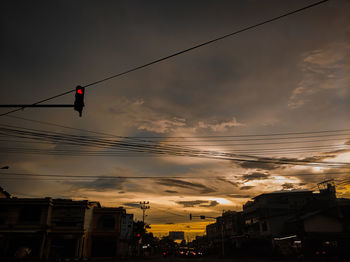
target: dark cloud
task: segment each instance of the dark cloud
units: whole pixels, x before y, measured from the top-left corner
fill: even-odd
[[[197,206],[202,207],[214,207],[220,204],[216,201],[197,200],[195,200],[193,201],[177,201],[176,203],[180,205],[183,205],[183,207],[193,207]]]
[[[131,203],[123,203],[122,205],[129,207],[135,207],[139,208],[140,206],[140,204],[138,203],[133,202]]]
[[[226,178],[218,177],[217,179],[220,181],[222,181],[226,183],[228,183],[236,187],[239,186],[240,183],[238,182],[234,182],[227,179]]]
[[[72,184],[77,187],[88,189],[92,189],[97,191],[114,190],[123,190],[124,188],[124,184],[127,180],[123,178],[111,178],[105,179],[99,178],[95,180],[87,182],[70,182],[68,183]]]
[[[174,194],[179,192],[177,191],[169,190],[165,190],[164,192]]]
[[[247,181],[258,180],[263,180],[269,178],[270,176],[269,174],[258,172],[254,172],[254,173],[243,175],[242,178]]]
[[[284,190],[287,189],[294,189],[295,188],[294,184],[290,183],[285,183],[281,185]]]
[[[345,153],[350,152],[350,149],[340,149],[338,150],[334,150],[322,153],[325,155],[334,154],[336,154]]]
[[[316,162],[323,161],[325,159],[329,158],[333,158],[337,156],[338,155],[333,154],[333,155],[328,154],[326,155],[317,155],[309,157],[301,158],[285,158],[287,157],[279,158],[275,158],[274,160],[282,162],[280,163],[286,162],[298,162],[296,161],[303,162]]]
[[[295,162],[318,162],[328,158],[333,158],[337,156],[336,153],[338,152],[330,152],[325,155],[317,155],[309,157],[303,158],[292,158],[288,157],[274,158],[265,158],[261,157],[254,161],[250,161],[236,162],[236,164],[243,168],[250,169],[272,170],[274,170],[280,168],[285,168],[287,163],[288,164],[292,164]],[[343,154],[344,151],[339,152]]]
[[[240,167],[248,169],[257,169],[268,170],[272,170],[280,168],[280,165],[273,163],[262,162],[248,161],[243,161],[245,162],[241,162],[237,163]]]
[[[227,195],[228,197],[235,198],[251,198],[251,196],[249,195],[235,194],[231,194]]]
[[[196,189],[200,191],[202,194],[209,193],[215,192],[215,190],[204,185],[203,184],[190,182],[177,179],[172,179],[168,178],[170,179],[162,179],[157,182],[158,184],[171,187],[185,188],[192,189]]]
[[[200,193],[205,194],[213,193],[217,191],[216,190],[208,187],[200,191]]]
[[[198,206],[205,203],[207,203],[210,201],[199,200],[196,200],[192,201],[177,201],[176,203],[180,205],[183,205],[183,207],[191,207]]]
[[[218,203],[220,202],[214,201],[210,201],[210,203],[208,204],[203,204],[199,206],[201,207],[214,207],[220,204]]]
[[[244,186],[240,187],[240,190],[248,190],[254,188],[254,186]]]

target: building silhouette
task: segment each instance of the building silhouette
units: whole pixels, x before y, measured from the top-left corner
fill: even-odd
[[[57,199],[53,199],[49,197],[43,198],[21,198],[13,197],[5,191],[1,189],[0,208],[0,260],[11,260],[16,257],[18,258],[29,257],[33,259],[48,260],[74,259],[103,258],[113,258],[124,255],[127,255],[131,245],[133,218],[132,214],[126,214],[126,210],[120,207],[116,208],[109,208],[101,207],[100,203],[86,200]],[[123,230],[124,235],[120,236]]]
[[[338,254],[336,256],[345,256],[348,251],[346,247],[350,245],[350,199],[336,198],[336,190],[333,179],[318,183],[319,192],[315,193],[308,190],[286,190],[260,194],[244,204],[241,212],[224,212],[221,216],[216,218],[216,223],[210,224],[206,227],[208,252],[220,253],[222,247],[227,255],[250,254],[249,250],[254,249],[254,254],[293,256],[301,255],[305,256]]]

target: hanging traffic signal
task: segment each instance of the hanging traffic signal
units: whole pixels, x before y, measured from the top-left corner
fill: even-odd
[[[81,86],[77,86],[76,88],[75,99],[74,106],[74,110],[78,111],[80,118],[82,115],[83,108],[84,106],[84,98],[85,88]]]
[[[191,213],[189,214],[190,220],[192,220],[192,214]]]

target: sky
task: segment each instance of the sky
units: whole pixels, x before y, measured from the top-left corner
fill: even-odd
[[[155,235],[166,235],[168,231],[185,231],[188,237],[204,233],[205,225],[214,221],[189,220],[189,214],[217,217],[225,210],[242,210],[242,205],[253,197],[265,192],[300,189],[316,190],[318,182],[328,179],[336,179],[338,197],[350,197],[350,188],[348,184],[350,149],[350,2],[346,0],[331,0],[320,5],[180,55],[140,70],[86,88],[84,109],[82,118],[71,108],[29,108],[4,116],[0,116],[0,166],[10,166],[8,170],[1,170],[0,186],[18,197],[50,197],[97,200],[104,206],[123,206],[138,219],[142,218],[139,201],[150,201],[146,219]],[[215,38],[317,2],[304,0],[290,1],[265,0],[209,1],[187,1],[3,1],[0,18],[2,40],[0,44],[0,104],[29,104],[73,89],[78,85],[86,85]],[[112,154],[112,147],[121,148],[121,142],[131,142],[138,145],[151,144],[155,148],[177,150],[191,149],[196,155],[136,153],[125,148]],[[75,138],[103,139],[110,144],[102,148],[91,143],[85,146],[68,144],[45,136],[54,133]],[[74,92],[47,102],[51,104],[73,104]],[[237,161],[233,159],[251,159],[252,155],[256,161]],[[88,179],[70,178],[76,176],[92,176]],[[296,160],[307,161],[302,165],[294,165]],[[51,175],[50,177],[30,176],[25,174]],[[332,167],[321,162],[337,162]],[[10,108],[1,108],[0,114],[7,112]],[[262,157],[270,157],[268,164]]]

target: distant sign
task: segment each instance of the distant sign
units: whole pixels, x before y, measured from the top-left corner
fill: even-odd
[[[184,240],[184,232],[182,231],[170,231],[169,234],[169,238],[175,240]]]
[[[132,236],[133,228],[133,214],[124,214],[122,217],[121,221],[120,238],[123,240],[130,240]]]

